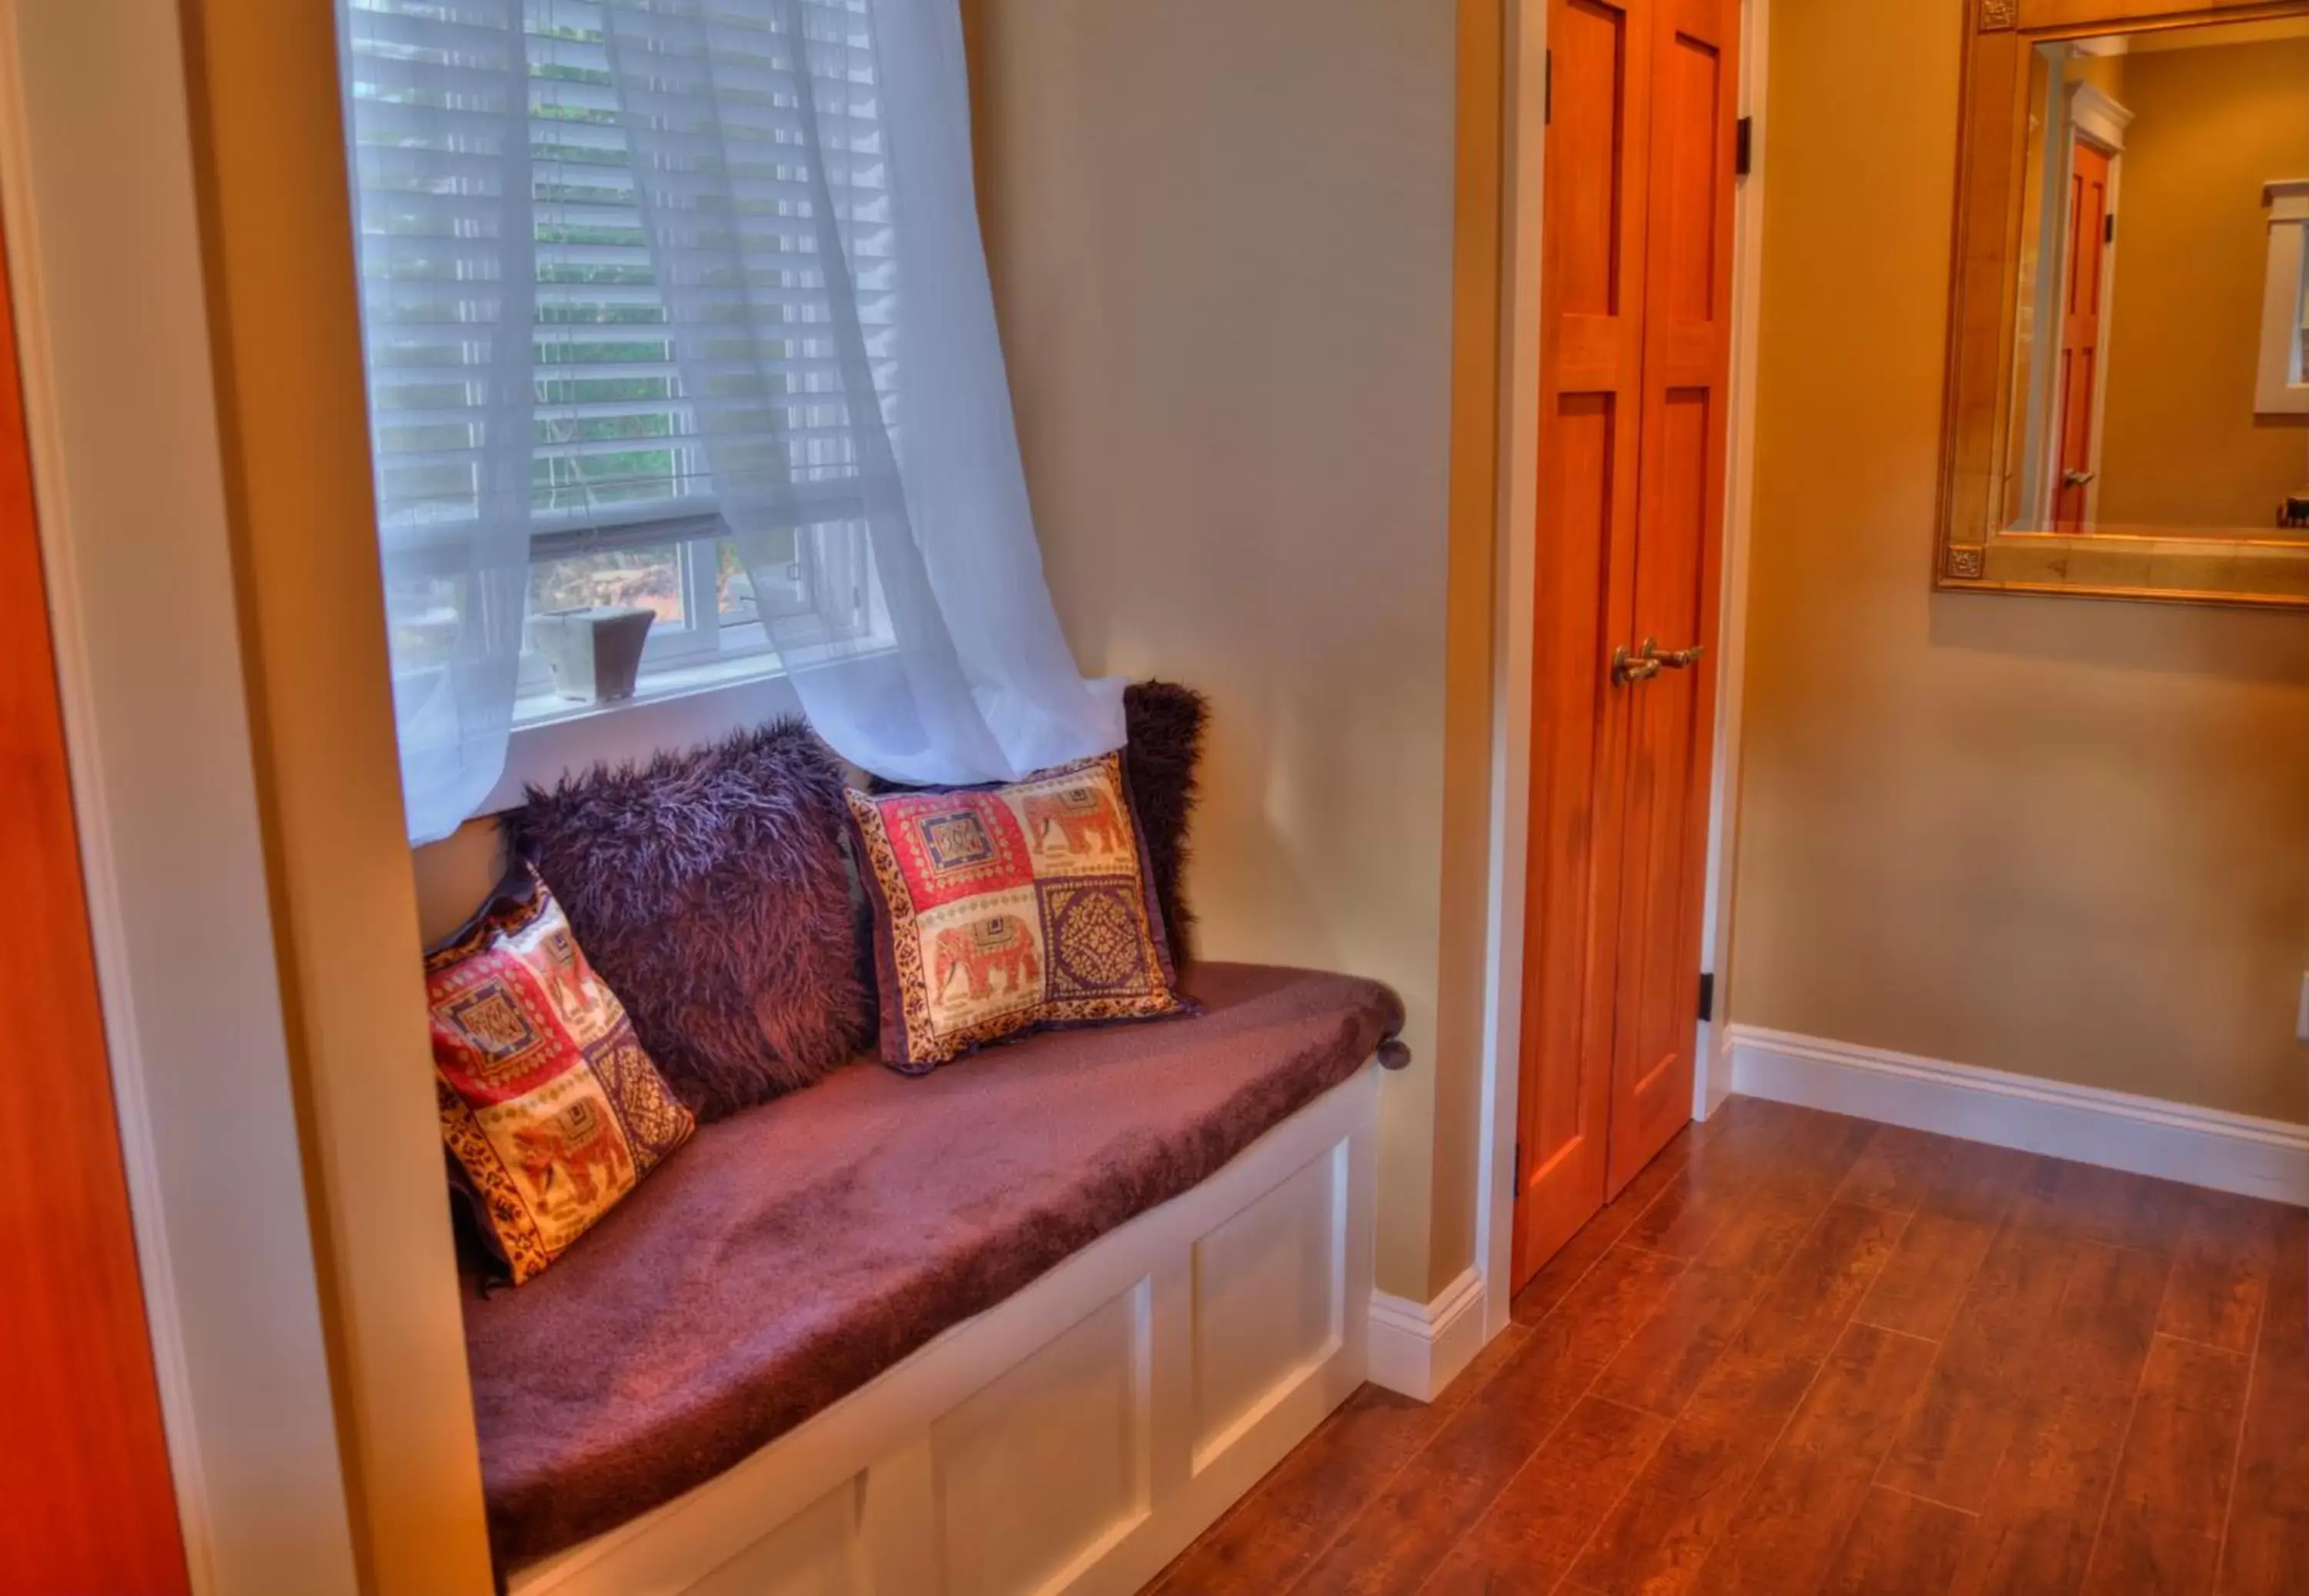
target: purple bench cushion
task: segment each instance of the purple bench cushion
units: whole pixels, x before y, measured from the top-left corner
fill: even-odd
[[[969,1316],[992,1307],[1100,1236],[1205,1179],[1268,1129],[1351,1075],[1400,1028],[1401,1004],[1385,986],[1351,977],[1215,962],[1197,967],[1185,983],[1207,1011],[1189,1019],[1040,1035],[913,1080],[861,1060],[799,1093],[709,1126],[543,1276],[519,1289],[466,1294],[465,1323],[493,1546],[502,1566],[537,1557],[607,1530],[720,1473]]]

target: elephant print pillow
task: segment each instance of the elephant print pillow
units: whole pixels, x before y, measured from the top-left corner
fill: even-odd
[[[626,1010],[579,950],[560,905],[526,865],[509,876],[473,919],[426,957],[440,1123],[456,1179],[470,1199],[482,1237],[519,1285],[543,1270],[695,1131],[694,1117],[674,1095],[636,1039]]]
[[[1145,847],[1118,753],[1047,771],[1009,786],[872,795],[848,793],[863,876],[873,903],[881,1015],[880,1057],[894,1068],[918,1074],[990,1042],[1037,1028],[1157,1017],[1192,1012],[1195,1005],[1175,991],[1175,970],[1152,888]]]

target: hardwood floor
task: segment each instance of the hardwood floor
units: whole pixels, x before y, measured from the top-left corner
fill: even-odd
[[[1161,1596],[1423,1592],[1438,1596],[2302,1596],[2309,1586],[2309,1222],[2299,1210],[1753,1100],[1734,1099],[1708,1125],[1689,1129],[1520,1293],[1511,1325],[1435,1403],[1424,1407],[1367,1385],[1149,1587]]]

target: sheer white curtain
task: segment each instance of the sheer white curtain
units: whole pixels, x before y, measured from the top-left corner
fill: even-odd
[[[534,247],[527,60],[521,0],[340,4],[378,520],[405,806],[412,841],[442,838],[474,812],[502,773],[514,710],[526,591],[534,399]]]
[[[914,783],[1002,780],[1121,745],[1120,684],[1082,679],[1051,606],[1030,515],[973,198],[966,81],[956,0],[599,0],[600,23],[680,380],[707,458],[714,496],[748,566],[762,617],[814,726],[838,752],[878,774]]]
[[[1084,680],[1057,625],[1033,532],[973,199],[966,81],[956,0],[340,0],[378,505],[405,797],[414,841],[443,837],[473,812],[502,774],[517,688],[532,530],[542,513],[566,540],[571,511],[549,487],[571,449],[652,450],[705,468],[670,471],[667,504],[691,520],[717,512],[745,563],[756,609],[811,722],[841,754],[878,774],[912,783],[1005,780],[1121,745],[1120,683]],[[581,343],[669,345],[670,369],[616,367],[653,384],[614,439],[571,445],[566,415],[611,367],[562,368]],[[602,505],[612,535],[633,538],[634,504]]]

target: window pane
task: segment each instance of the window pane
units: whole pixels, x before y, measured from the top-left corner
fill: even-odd
[[[647,608],[656,613],[659,626],[679,626],[685,621],[678,544],[584,554],[540,563],[532,567],[530,605],[531,614],[592,606],[615,606]]]
[[[732,540],[723,539],[715,548],[718,619],[724,627],[751,624],[760,619],[751,579]]]

